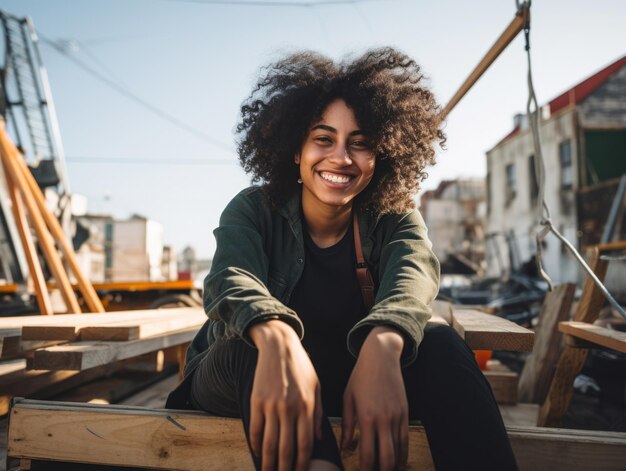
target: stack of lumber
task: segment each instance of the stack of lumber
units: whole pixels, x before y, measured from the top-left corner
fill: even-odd
[[[182,360],[182,347],[189,343],[206,318],[202,308],[178,308],[163,310],[124,311],[102,314],[69,314],[52,316],[0,317],[0,351],[4,360],[0,362],[0,415],[7,413],[10,398],[15,396],[48,397],[102,377],[112,375],[126,368],[131,360],[148,355],[155,371],[163,371],[163,352],[167,352],[179,364]]]
[[[70,462],[184,471],[229,470],[242,470],[253,469],[240,420],[210,417],[205,414],[171,410],[148,409],[134,406],[110,406],[18,400],[11,411],[8,444],[9,461],[19,461],[21,469],[30,469],[31,461]],[[626,457],[626,434],[619,433],[508,426],[507,430],[520,470],[585,471],[590,469],[623,470]],[[409,430],[409,456],[408,469],[430,470],[434,468],[424,427],[412,425]],[[342,460],[347,470],[358,470],[358,454],[355,437],[355,445],[342,452]],[[336,421],[332,423],[335,434],[340,434],[340,424]]]

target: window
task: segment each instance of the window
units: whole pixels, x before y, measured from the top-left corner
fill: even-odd
[[[529,181],[529,185],[530,201],[532,207],[536,204],[539,190],[539,187],[536,173],[535,160],[534,155],[531,155],[528,161]]]
[[[486,177],[486,195],[487,215],[491,214],[491,197],[492,193],[491,188],[491,172],[488,171]]]
[[[571,152],[571,140],[567,139],[559,144],[559,155],[561,170],[561,189],[571,189],[573,185],[573,172]]]
[[[505,190],[506,200],[506,205],[509,205],[516,196],[517,191],[516,188],[516,183],[515,164],[508,164],[505,169],[506,177],[506,186]]]

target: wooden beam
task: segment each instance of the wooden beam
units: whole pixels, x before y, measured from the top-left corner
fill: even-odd
[[[473,310],[453,309],[452,315],[453,319],[453,327],[472,349],[481,350],[532,351],[534,333],[531,331],[503,318]]]
[[[626,353],[626,332],[612,330],[592,324],[572,321],[568,322],[561,322],[559,325],[559,331],[570,335],[576,338],[584,340],[598,346],[609,348],[619,352]],[[588,343],[585,348],[589,348]]]
[[[49,293],[47,289],[46,283],[29,227],[23,205],[23,202],[19,192],[11,178],[7,177],[6,180],[7,188],[11,198],[12,204],[12,211],[15,223],[17,227],[27,261],[30,276],[32,280],[35,291],[38,308],[41,315],[52,315],[53,311]],[[3,162],[4,174],[8,176],[8,170]]]
[[[70,269],[76,280],[83,298],[89,309],[94,312],[106,312],[91,282],[86,278],[81,269],[72,245],[54,214],[50,210],[47,206],[43,194],[28,167],[20,152],[16,152],[15,158],[21,168],[24,177],[27,185],[34,197],[38,207],[52,235],[58,244]]]
[[[103,314],[79,315],[67,316],[57,322],[29,325],[22,327],[22,338],[26,340],[66,340],[71,341],[80,340],[128,341],[152,336],[190,327],[199,328],[207,319],[202,308],[176,308],[176,309],[121,311]]]
[[[483,373],[490,385],[497,403],[510,405],[518,403],[518,374],[496,360],[489,360],[487,364],[487,369]]]
[[[570,283],[560,285],[545,295],[535,332],[534,348],[531,354],[526,360],[519,381],[519,401],[539,404],[544,401],[550,387],[561,348],[561,335],[558,329],[558,323],[569,319],[576,286]]]
[[[8,456],[17,459],[63,461],[185,471],[208,471],[249,470],[253,469],[240,420],[211,417],[201,413],[123,406],[100,406],[87,404],[55,403],[41,401],[17,400],[11,409],[8,436]],[[507,429],[520,470],[580,471],[594,469],[609,471],[622,470],[626,457],[626,434],[620,433],[517,427],[511,426]],[[424,428],[411,425],[409,432],[409,458],[408,469],[434,470]],[[348,450],[341,455],[347,471],[358,469],[358,451]],[[332,427],[337,436],[340,432],[340,423],[335,420]]]
[[[483,74],[502,52],[511,42],[523,28],[529,18],[530,12],[528,7],[525,7],[517,12],[516,16],[479,63],[464,82],[459,89],[446,105],[440,115],[441,119],[445,119],[449,113],[480,78]]]
[[[107,342],[91,341],[79,342],[36,350],[34,354],[32,368],[48,370],[85,370],[116,361],[134,357],[153,351],[170,347],[191,341],[197,332],[197,327],[173,332],[153,337],[125,342]]]
[[[566,345],[561,353],[550,388],[540,410],[538,421],[538,426],[555,426],[559,425],[570,404],[573,391],[573,381],[582,369],[589,350],[573,348]],[[605,301],[603,294],[590,277],[586,277],[581,298],[578,304],[574,317],[574,321],[592,323],[596,320]],[[608,266],[608,261],[600,258],[600,251],[597,246],[590,249],[589,266],[600,280],[604,280]]]
[[[39,244],[62,294],[68,311],[77,313],[81,312],[77,299],[72,289],[71,285],[51,236],[46,227],[45,221],[37,206],[36,196],[30,190],[21,164],[18,160],[19,152],[14,146],[6,132],[4,120],[0,120],[0,153],[5,169],[8,170],[7,177],[11,179],[16,187],[20,190],[38,239]]]

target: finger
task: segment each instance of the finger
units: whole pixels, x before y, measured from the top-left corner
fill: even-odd
[[[380,471],[393,471],[395,464],[395,445],[393,439],[392,425],[390,421],[384,420],[378,424],[377,431],[377,435],[379,455]]]
[[[355,423],[356,413],[354,409],[354,405],[352,397],[349,395],[344,398],[342,424],[342,428],[341,449],[347,449],[350,445],[354,436]]]
[[[275,413],[271,414],[266,414],[264,431],[263,435],[262,452],[262,471],[274,471],[276,464],[276,457],[278,445],[279,426],[277,417]]]
[[[408,418],[405,416],[401,422],[398,430],[399,438],[399,450],[397,458],[397,466],[400,471],[404,471],[407,467],[408,460],[409,440],[409,435]]]
[[[250,446],[255,456],[261,456],[262,446],[263,432],[265,423],[264,418],[262,411],[257,408],[253,406],[251,409],[251,415],[249,427]]]
[[[291,470],[293,466],[294,450],[294,423],[293,418],[286,414],[279,418],[279,425],[280,429],[279,431],[278,466],[279,471],[287,471]]]
[[[360,464],[360,471],[369,471],[373,469],[375,457],[375,431],[373,421],[365,421],[359,420],[360,436],[359,448]]]
[[[323,413],[323,407],[321,393],[321,388],[318,384],[316,391],[316,401],[314,411],[314,415],[315,435],[317,439],[321,441],[323,437],[322,429]]]
[[[310,461],[313,448],[313,417],[311,416],[303,415],[298,418],[297,427],[297,442],[298,446],[297,451],[297,458],[296,471],[304,471],[309,469]]]

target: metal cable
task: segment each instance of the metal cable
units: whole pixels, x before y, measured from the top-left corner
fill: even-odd
[[[587,273],[609,302],[625,319],[626,311],[615,299],[571,243],[557,230],[552,221],[549,207],[545,200],[545,169],[539,134],[539,108],[533,84],[530,53],[530,19],[524,27],[525,41],[528,69],[527,78],[529,95],[527,102],[527,115],[532,134],[535,154],[535,172],[539,188],[537,210],[537,220],[539,225],[543,226],[536,236],[537,253],[536,258],[537,268],[540,275],[548,284],[550,292],[553,288],[552,281],[543,268],[542,251],[542,243],[548,233],[552,232],[566,247]],[[530,9],[531,1],[529,0],[520,5]],[[520,3],[516,2],[519,8]],[[530,110],[532,105],[534,109]]]

